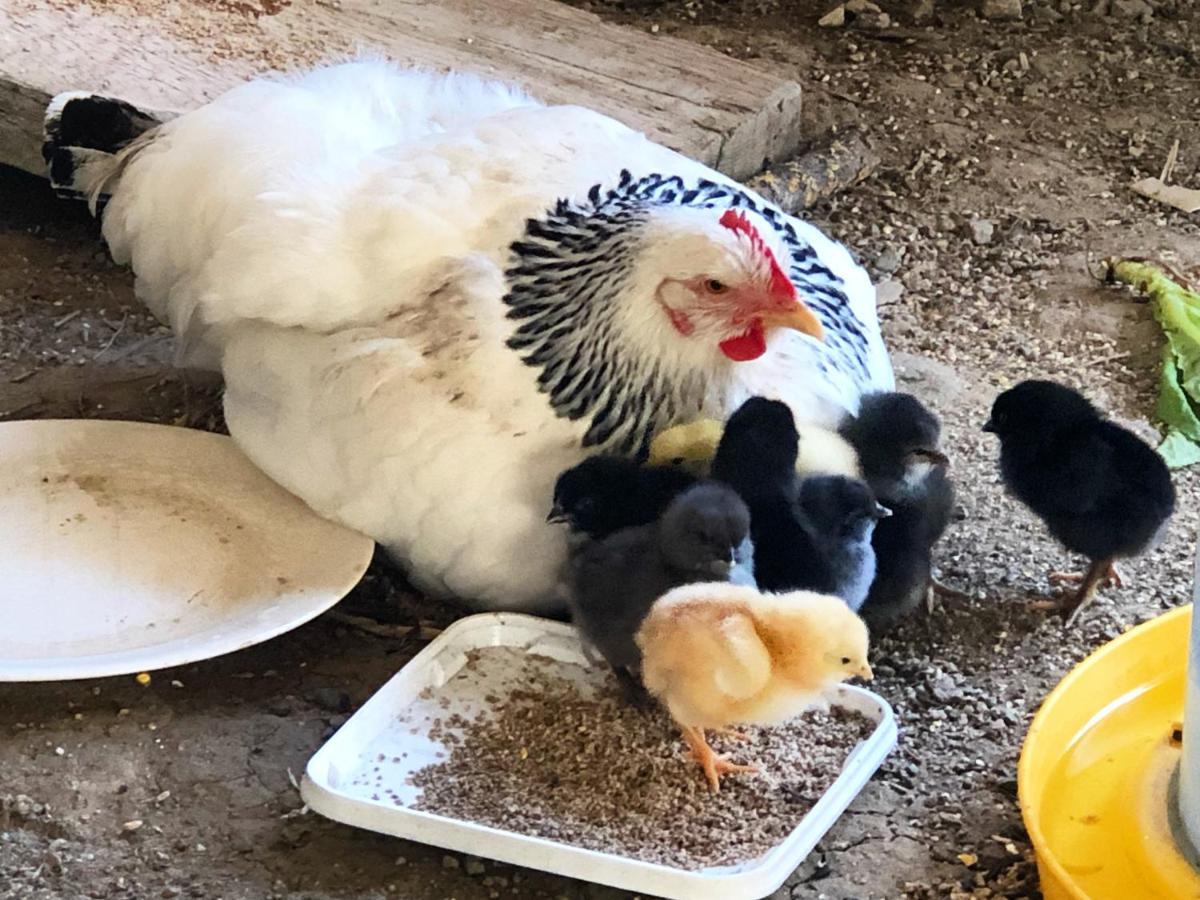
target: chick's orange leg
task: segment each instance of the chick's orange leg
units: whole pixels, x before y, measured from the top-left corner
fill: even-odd
[[[1099,586],[1103,583],[1109,583],[1114,580],[1113,576],[1116,575],[1116,583],[1121,585],[1120,576],[1116,572],[1112,559],[1095,561],[1086,574],[1080,587],[1073,597],[1063,605],[1062,612],[1064,620],[1064,627],[1070,627],[1082,611],[1092,600]]]
[[[692,757],[700,764],[708,780],[711,792],[715,793],[719,791],[720,779],[721,774],[746,773],[754,773],[758,771],[756,767],[734,764],[714,752],[708,744],[701,728],[683,726],[682,730],[683,736],[690,748]]]
[[[1110,561],[1108,565],[1107,572],[1103,582],[1107,586],[1114,586],[1118,588],[1123,588],[1126,584],[1126,580],[1114,561]]]

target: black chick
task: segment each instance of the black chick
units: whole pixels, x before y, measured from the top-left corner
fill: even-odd
[[[886,392],[863,396],[857,416],[844,422],[838,432],[856,449],[863,475],[881,503],[892,511],[893,516],[877,525],[872,540],[876,558],[876,576],[860,613],[875,635],[888,631],[937,589],[945,593],[956,593],[938,584],[932,577],[932,549],[949,524],[954,502],[954,490],[947,472],[949,461],[939,448],[941,427],[937,417],[911,394],[897,392]]]
[[[879,504],[869,486],[861,481],[843,476],[810,476],[800,481],[797,502],[801,520],[807,528],[816,552],[815,562],[791,558],[791,583],[785,589],[809,589],[837,595],[856,613],[863,605],[876,574],[876,554],[872,542],[873,533],[892,512]]]
[[[572,529],[595,539],[603,538],[621,529],[650,524],[658,520],[673,499],[697,481],[696,477],[677,467],[648,467],[626,458],[608,455],[595,455],[562,473],[557,480],[548,522],[567,522]]]
[[[863,602],[863,578],[870,582],[866,569],[874,563],[869,551],[870,527],[883,513],[866,486],[841,476],[819,476],[800,480],[794,470],[800,441],[790,408],[778,401],[755,397],[746,401],[727,421],[712,465],[711,476],[732,486],[750,508],[755,578],[761,590],[779,592],[801,589],[837,594],[853,605]]]
[[[998,396],[983,430],[997,435],[1001,442],[1000,471],[1007,490],[1044,521],[1052,535],[1072,551],[1085,555],[1092,563],[1084,576],[1053,574],[1051,580],[1080,582],[1080,587],[1070,599],[1058,604],[1069,626],[1093,596],[1101,582],[1121,583],[1114,561],[1140,554],[1156,543],[1175,507],[1175,492],[1167,466],[1154,449],[1128,430],[1106,420],[1084,397],[1070,388],[1048,381],[1032,380],[1021,383]]]
[[[710,476],[731,486],[740,496],[750,511],[756,582],[763,591],[780,592],[794,587],[793,558],[807,562],[819,571],[809,573],[810,590],[825,592],[832,587],[832,575],[821,565],[812,533],[799,514],[797,503],[798,479],[795,470],[799,438],[790,408],[780,402],[753,396],[734,412],[725,425],[711,468]]]
[[[573,621],[587,641],[603,655],[626,687],[638,696],[641,654],[633,638],[654,601],[675,587],[696,582],[730,582],[754,587],[753,564],[749,511],[733,489],[714,482],[700,482],[675,497],[657,523],[619,530],[600,540],[582,541],[572,548],[570,559],[570,604]]]

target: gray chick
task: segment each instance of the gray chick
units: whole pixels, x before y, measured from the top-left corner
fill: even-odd
[[[866,599],[876,573],[876,555],[871,542],[878,521],[891,515],[891,511],[877,502],[871,488],[861,481],[843,476],[819,475],[805,478],[799,484],[797,502],[801,517],[808,530],[815,553],[807,560],[795,560],[795,571],[807,574],[800,583],[805,588],[834,594],[842,598],[853,611],[858,612]]]
[[[633,638],[654,601],[676,586],[700,582],[727,582],[754,587],[753,560],[749,510],[736,492],[723,484],[702,481],[674,498],[657,523],[624,529],[598,540],[585,540],[572,548],[570,560],[570,605],[573,622],[585,639],[603,655],[627,690],[639,698],[643,693],[639,682],[641,655]]]

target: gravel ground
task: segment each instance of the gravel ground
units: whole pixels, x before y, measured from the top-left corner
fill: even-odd
[[[972,597],[916,618],[874,650],[875,688],[891,700],[904,724],[899,749],[777,898],[1037,897],[1032,858],[1016,804],[1015,765],[1024,729],[1041,699],[1074,662],[1122,631],[1188,599],[1197,524],[1196,472],[1177,474],[1181,508],[1162,547],[1128,566],[1129,587],[1107,590],[1070,633],[1026,603],[1047,590],[1045,573],[1068,562],[1041,527],[1000,492],[993,439],[979,432],[994,393],[1024,376],[1046,376],[1076,384],[1120,419],[1150,436],[1160,338],[1148,307],[1126,290],[1102,286],[1093,274],[1107,254],[1150,255],[1186,269],[1200,261],[1199,220],[1130,194],[1129,181],[1158,171],[1175,137],[1183,139],[1176,180],[1196,185],[1200,147],[1182,123],[1200,121],[1200,12],[1184,0],[1025,1],[1020,20],[983,19],[961,4],[878,0],[895,28],[868,14],[834,30],[816,27],[827,6],[794,0],[630,0],[589,4],[603,16],[706,43],[796,76],[809,88],[807,118],[814,137],[849,124],[862,127],[885,155],[876,176],[811,212],[811,218],[850,244],[881,282],[885,329],[904,387],[921,395],[942,414],[962,506],[937,557],[943,578]],[[147,688],[129,679],[0,688],[0,897],[409,898],[608,898],[623,893],[362,833],[304,813],[290,780],[325,737],[421,646],[428,628],[392,638],[365,633],[326,616],[285,637],[222,659],[157,674]],[[135,305],[128,274],[108,263],[83,212],[57,203],[33,180],[0,172],[0,416],[116,416],[221,428],[215,385],[169,370],[170,342]],[[398,624],[445,624],[455,612],[415,597],[395,574],[380,565],[342,607]],[[1000,14],[1020,3],[983,3]]]

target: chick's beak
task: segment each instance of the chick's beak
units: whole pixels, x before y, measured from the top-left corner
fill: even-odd
[[[555,503],[546,518],[547,523],[552,523],[556,524],[565,523],[568,518],[566,513],[558,503]]]
[[[870,681],[873,680],[873,672],[868,663],[864,662],[864,663],[857,672],[858,676],[862,678],[866,681]]]
[[[981,431],[988,433],[996,433],[996,428],[992,420],[990,418],[982,427]]]
[[[778,327],[789,328],[810,336],[819,341],[824,341],[824,330],[820,321],[810,308],[798,300],[795,305],[785,309],[773,309],[765,311],[758,315],[765,330]]]
[[[949,458],[944,454],[938,450],[931,448],[922,448],[915,451],[915,455],[923,458],[935,464],[948,467],[951,464]]]
[[[889,517],[893,515],[892,510],[876,502],[874,514],[876,519],[881,519]]]

